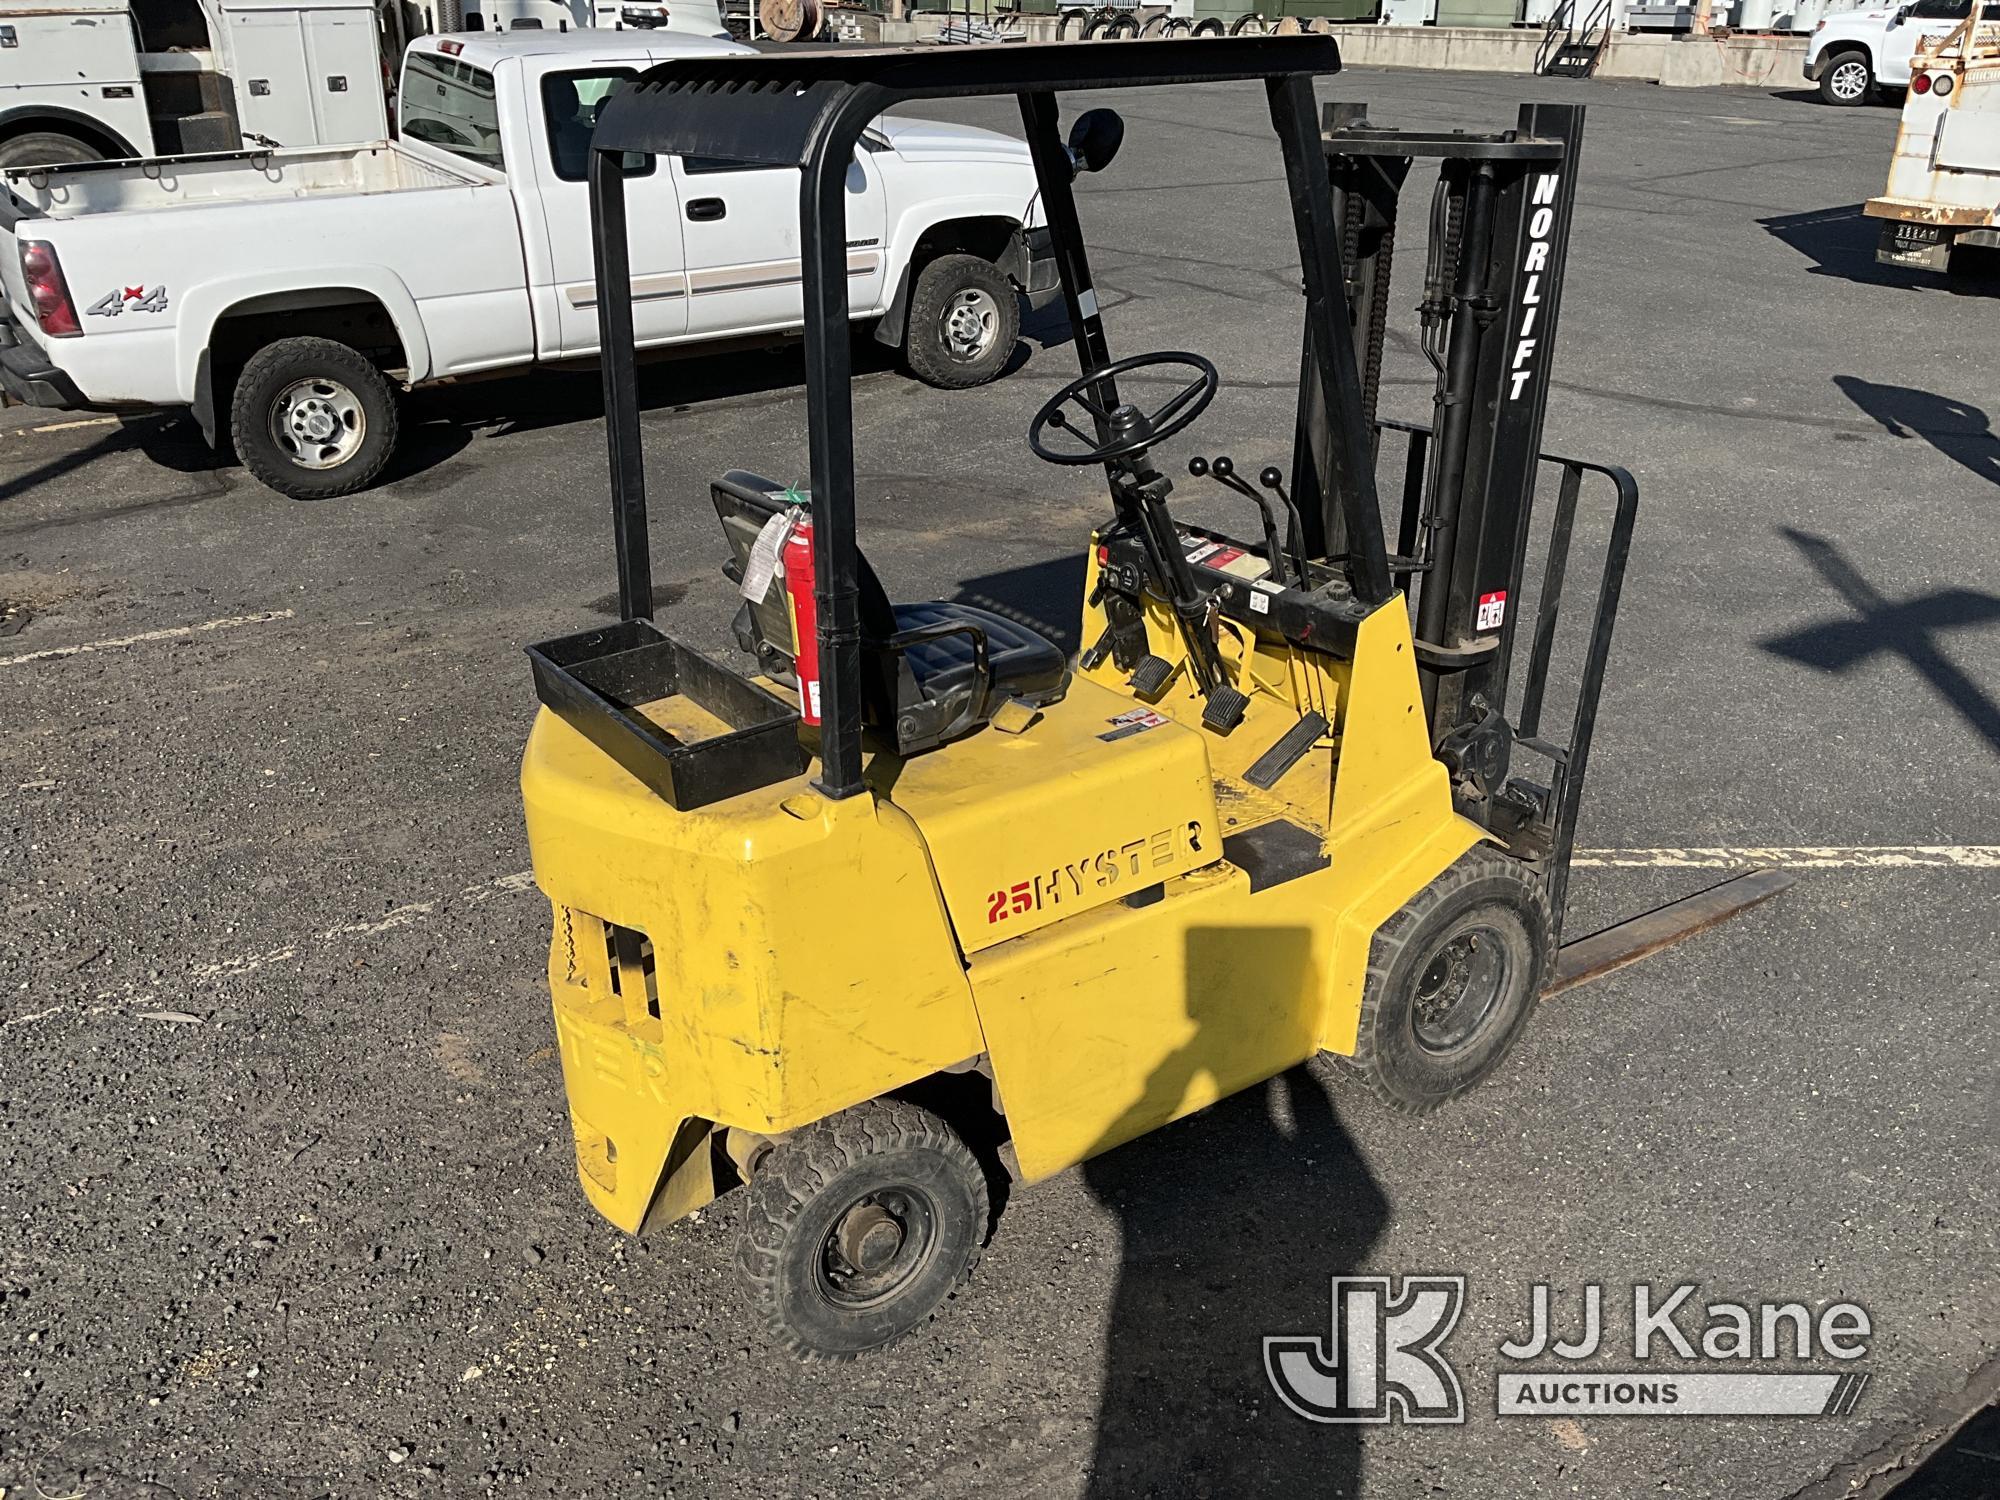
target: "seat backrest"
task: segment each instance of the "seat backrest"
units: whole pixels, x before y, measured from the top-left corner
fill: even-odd
[[[711,498],[740,572],[748,567],[751,551],[763,526],[788,505],[784,486],[748,471],[730,470],[711,484]],[[781,573],[774,575],[762,598],[748,601],[753,623],[760,641],[790,663],[797,652]],[[895,633],[894,613],[882,585],[864,556],[858,556],[859,614],[864,639],[882,640]],[[810,492],[797,492],[810,510]]]

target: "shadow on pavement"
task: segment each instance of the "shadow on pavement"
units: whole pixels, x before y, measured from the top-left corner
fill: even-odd
[[[985,608],[1039,632],[1071,655],[1079,649],[1078,631],[1082,612],[1086,560],[1080,549],[1042,562],[962,580],[952,601]]]
[[[2000,705],[1942,652],[1934,637],[1943,630],[1986,625],[2000,619],[2000,596],[1965,588],[1943,589],[1898,603],[1889,601],[1868,582],[1834,544],[1821,537],[1789,527],[1780,529],[1824,582],[1852,612],[1761,643],[1765,651],[1829,673],[1844,673],[1881,652],[1898,656],[1924,676],[1940,696],[1996,750],[2000,752]]]
[[[1875,285],[1945,291],[1942,278],[1928,278],[1912,270],[1879,264],[1874,258],[1880,235],[1880,222],[1864,217],[1862,203],[1764,218],[1757,221],[1766,231],[1814,263],[1810,273]]]
[[[1987,412],[1971,403],[1908,387],[1880,384],[1852,376],[1834,376],[1836,387],[1895,438],[1919,437],[1987,482],[2000,485],[2000,435],[1993,432]]]
[[[1352,1145],[1321,1082],[1301,1066],[1233,1095],[1192,1118],[1155,1130],[1187,1102],[1231,1087],[1282,1048],[1274,1032],[1295,1019],[1288,997],[1317,992],[1317,967],[1308,928],[1193,928],[1186,933],[1186,1036],[1140,1080],[1105,1078],[1107,1089],[1138,1088],[1081,1168],[1089,1189],[1118,1220],[1122,1255],[1108,1334],[1104,1383],[1086,1495],[1104,1500],[1150,1497],[1354,1496],[1361,1478],[1358,1436],[1353,1425],[1308,1422],[1285,1407],[1266,1372],[1266,1336],[1328,1337],[1333,1322],[1329,1278],[1354,1272],[1386,1225],[1390,1205]]]
[[[1331,1321],[1330,1277],[1353,1272],[1386,1224],[1389,1205],[1343,1131],[1322,1084],[1301,1067],[1085,1164],[1088,1187],[1118,1219],[1123,1243],[1087,1497],[1093,1500],[1137,1500],[1142,1497],[1356,1496],[1361,1466],[1356,1428],[1308,1422],[1284,1408],[1265,1374],[1263,1340],[1270,1335],[1326,1336]],[[1177,1080],[1154,1079],[1148,1093]]]

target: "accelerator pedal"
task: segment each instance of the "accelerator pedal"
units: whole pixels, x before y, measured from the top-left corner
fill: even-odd
[[[1128,686],[1138,696],[1149,699],[1157,697],[1165,688],[1174,674],[1175,665],[1165,659],[1150,654],[1141,661],[1128,680]]]
[[[1285,775],[1329,729],[1328,721],[1316,711],[1306,713],[1248,768],[1244,775],[1245,782],[1266,791]]]
[[[1229,733],[1241,722],[1249,703],[1249,697],[1233,686],[1222,684],[1215,687],[1208,695],[1202,716],[1204,725],[1221,733]]]

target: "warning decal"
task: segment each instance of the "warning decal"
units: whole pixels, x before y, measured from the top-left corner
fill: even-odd
[[[1475,627],[1478,631],[1498,630],[1501,626],[1505,616],[1506,593],[1502,591],[1479,595]]]

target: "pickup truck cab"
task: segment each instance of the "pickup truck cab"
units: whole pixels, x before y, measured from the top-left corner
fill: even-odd
[[[1804,65],[1805,78],[1817,85],[1821,99],[1830,104],[1848,106],[1864,104],[1885,91],[1901,91],[1911,83],[1911,59],[1919,47],[1948,33],[1969,17],[1974,0],[1914,0],[1894,6],[1876,5],[1837,14],[1819,22],[1810,38]]]
[[[226,438],[253,475],[281,493],[306,499],[348,493],[373,481],[395,449],[399,389],[595,356],[599,337],[585,175],[591,126],[601,102],[651,64],[676,57],[745,49],[729,41],[661,30],[424,36],[406,51],[399,93],[400,140],[354,147],[227,153],[160,163],[99,163],[8,171],[0,218],[15,244],[0,247],[0,385],[30,404],[101,409],[186,406],[217,446]],[[1000,374],[1018,341],[1021,295],[1046,299],[1056,286],[1026,146],[995,131],[884,117],[855,154],[847,206],[851,308],[929,384],[975,386]],[[745,168],[663,157],[641,167],[627,188],[637,338],[663,349],[789,333],[802,323],[796,168]]]

